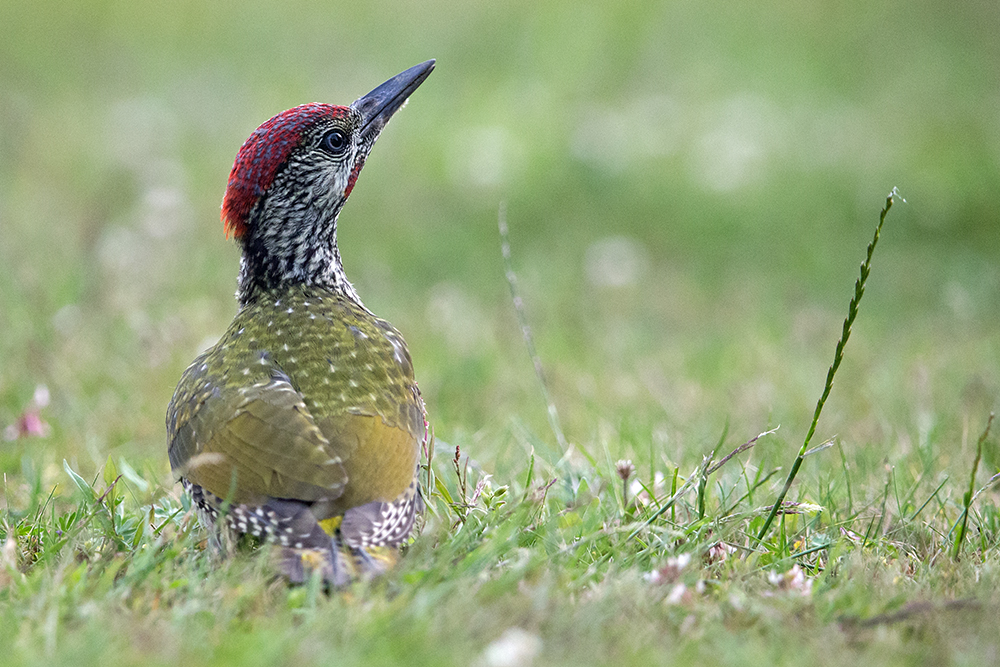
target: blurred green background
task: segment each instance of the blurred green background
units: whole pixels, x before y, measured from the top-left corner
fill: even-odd
[[[26,457],[58,479],[62,457],[85,475],[119,455],[169,480],[162,415],[183,367],[224,331],[235,310],[236,247],[223,237],[218,209],[237,148],[256,126],[284,108],[311,101],[349,103],[395,73],[433,56],[439,67],[383,135],[339,223],[346,270],[370,309],[393,322],[407,337],[437,435],[502,475],[533,445],[552,439],[504,278],[496,222],[499,202],[506,201],[514,260],[537,342],[568,437],[586,446],[653,462],[693,456],[712,446],[726,423],[736,438],[783,424],[770,454],[787,461],[812,416],[861,260],[887,193],[895,185],[908,201],[891,212],[858,323],[819,435],[837,435],[877,463],[892,449],[938,444],[932,456],[947,466],[968,427],[978,431],[1000,393],[1000,8],[996,2],[568,2],[430,3],[5,2],[0,32],[0,427],[14,423],[40,383],[49,388],[48,437],[0,442],[0,471],[16,475]]]

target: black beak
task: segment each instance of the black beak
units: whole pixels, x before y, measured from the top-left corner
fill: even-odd
[[[363,141],[369,145],[377,137],[393,114],[402,106],[417,87],[429,76],[435,65],[435,60],[432,59],[408,69],[385,82],[353,103],[351,107],[360,113],[362,118],[360,133]]]

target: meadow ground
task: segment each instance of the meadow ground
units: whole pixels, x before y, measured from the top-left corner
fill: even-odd
[[[1000,497],[992,479],[1000,469],[1000,423],[982,438],[1000,395],[1000,9],[993,3],[855,2],[833,6],[774,0],[741,8],[728,3],[572,3],[248,3],[237,9],[199,3],[35,2],[6,7],[0,27],[0,457],[0,651],[4,665],[621,664],[988,664],[1000,661]],[[328,596],[312,585],[291,589],[272,577],[266,555],[248,547],[223,563],[213,559],[168,469],[162,414],[183,367],[224,330],[235,309],[236,248],[224,239],[217,210],[236,149],[260,121],[306,100],[348,103],[394,73],[431,56],[439,67],[382,136],[339,223],[345,267],[369,308],[396,324],[408,340],[437,440],[425,480],[428,510],[421,534],[389,577]],[[887,216],[850,342],[785,508],[759,538],[810,427],[879,211],[894,185],[904,195]],[[496,227],[504,204],[513,265],[565,443],[556,434],[512,304]],[[752,447],[713,469],[734,448],[767,431]]]

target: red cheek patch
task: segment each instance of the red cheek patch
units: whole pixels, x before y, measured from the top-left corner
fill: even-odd
[[[271,118],[254,131],[241,147],[231,171],[222,205],[221,217],[227,237],[239,239],[246,234],[249,215],[254,205],[271,185],[278,171],[287,161],[292,151],[300,145],[305,130],[321,119],[344,117],[349,111],[348,107],[312,103],[289,109]],[[348,193],[362,167],[359,163],[350,177]]]
[[[365,160],[365,156],[358,156],[358,157],[350,175],[348,181],[344,194],[345,199],[349,196],[364,165]]]

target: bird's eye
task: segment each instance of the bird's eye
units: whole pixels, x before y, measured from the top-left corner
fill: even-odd
[[[343,151],[346,147],[348,143],[347,136],[340,130],[331,130],[324,135],[321,141],[321,148],[326,151],[333,153],[338,153]]]

